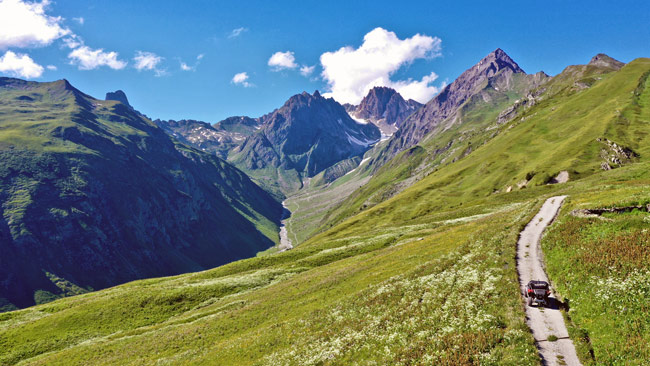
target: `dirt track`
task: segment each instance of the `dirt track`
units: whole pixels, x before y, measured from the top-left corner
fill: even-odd
[[[559,308],[559,302],[552,296],[549,306],[542,308],[526,306],[527,323],[532,331],[537,346],[544,365],[581,365],[574,346],[568,335],[563,316]],[[525,285],[531,280],[538,280],[549,281],[544,269],[543,258],[539,243],[544,230],[553,220],[556,216],[562,203],[566,196],[557,196],[548,199],[538,213],[520,234],[517,249],[517,266],[522,296],[525,292]],[[550,336],[558,337],[556,341],[549,341]]]

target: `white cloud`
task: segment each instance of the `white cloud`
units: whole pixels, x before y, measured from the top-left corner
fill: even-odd
[[[46,67],[48,70],[55,71],[57,70],[57,67],[54,65],[47,65]]]
[[[180,66],[181,70],[186,71],[193,71],[194,69],[194,67],[192,67],[186,64],[186,63],[181,61],[180,64]]]
[[[83,45],[83,42],[80,37],[74,34],[71,34],[70,36],[63,39],[63,42],[66,47],[73,49],[77,48]]]
[[[149,70],[154,71],[156,76],[161,76],[166,74],[166,70],[161,69],[157,66],[163,61],[163,58],[151,52],[141,51],[137,51],[133,59],[135,63],[134,67],[139,71],[145,70]]]
[[[358,48],[347,46],[336,51],[323,53],[320,58],[323,71],[321,75],[328,85],[329,91],[325,96],[334,97],[339,103],[347,103],[358,104],[371,88],[375,86],[386,86],[394,88],[407,99],[411,98],[423,103],[433,97],[440,89],[430,85],[437,77],[434,72],[418,81],[412,79],[393,81],[389,78],[401,68],[417,59],[439,57],[441,48],[441,42],[440,38],[417,34],[412,37],[401,40],[394,33],[381,28],[376,28],[364,36],[363,44]]]
[[[42,75],[44,68],[40,65],[36,63],[26,54],[17,54],[11,51],[7,51],[0,59],[0,72],[16,77],[22,77],[27,79],[40,77]]]
[[[12,47],[35,47],[46,46],[50,44],[55,40],[71,33],[71,31],[62,25],[63,18],[50,16],[46,14],[45,10],[49,4],[49,0],[44,0],[40,2],[28,2],[20,0],[2,0],[0,3],[0,49],[4,49]]]
[[[279,71],[283,69],[294,69],[298,67],[298,66],[295,62],[294,52],[289,51],[285,52],[277,52],[272,55],[268,61],[268,65],[271,67],[273,71]]]
[[[76,18],[71,18],[75,21],[81,25],[83,25],[85,23],[85,19],[82,17],[74,17]]]
[[[315,65],[311,66],[304,65],[300,67],[300,72],[303,76],[307,77],[312,74],[315,69]]]
[[[133,59],[135,63],[134,67],[138,70],[154,70],[157,66],[162,60],[162,58],[151,52],[137,51],[136,55]]]
[[[254,86],[254,85],[248,82],[249,76],[246,72],[242,72],[234,75],[231,81],[232,83],[236,85],[240,85],[246,87],[250,87]]]
[[[430,84],[438,78],[438,76],[435,72],[431,72],[429,75],[425,75],[420,81],[410,79],[391,82],[389,86],[396,90],[398,92],[406,99],[413,99],[421,103],[427,103],[433,96],[437,94],[444,85],[437,87]]]
[[[243,33],[249,30],[247,29],[249,28],[241,27],[239,28],[233,29],[228,36],[230,39],[238,37]]]
[[[90,70],[95,69],[101,66],[107,66],[113,69],[118,70],[122,69],[127,66],[127,62],[118,59],[118,52],[106,52],[102,49],[93,50],[87,46],[80,46],[74,49],[67,57],[71,60],[71,64],[76,64],[82,70]]]
[[[198,66],[199,65],[201,60],[204,58],[204,54],[200,54],[198,55],[197,55],[195,64],[191,66],[181,60],[179,60],[180,64],[180,69],[183,71],[195,71]]]

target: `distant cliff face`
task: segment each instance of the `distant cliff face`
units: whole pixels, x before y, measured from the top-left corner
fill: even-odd
[[[406,100],[394,89],[386,87],[376,87],[371,89],[358,106],[354,106],[348,105],[346,108],[352,117],[371,122],[378,126],[384,135],[390,136],[401,127],[404,120],[423,105],[411,99]]]
[[[123,102],[96,100],[74,88],[66,80],[49,83],[28,82],[0,77],[0,192],[0,307],[14,306],[23,307],[71,293],[101,288],[140,278],[168,275],[209,268],[238,259],[252,256],[275,243],[259,230],[275,232],[283,207],[243,173],[217,157],[174,142],[167,134]]]
[[[260,118],[262,124],[260,130],[248,137],[230,156],[230,160],[253,176],[269,169],[295,172],[299,185],[302,177],[311,177],[342,160],[361,155],[380,139],[380,132],[376,126],[357,122],[350,117],[343,106],[330,98],[323,98],[317,91],[312,95],[305,92],[292,97],[279,109]]]
[[[154,122],[166,132],[181,141],[197,148],[203,151],[213,153],[225,160],[229,153],[243,142],[245,138],[251,135],[260,128],[260,120],[247,117],[230,117],[213,125],[206,122],[191,120],[181,120],[177,121],[171,120],[155,120]]]

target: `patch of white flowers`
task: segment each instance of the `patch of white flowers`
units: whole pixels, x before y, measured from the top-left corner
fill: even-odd
[[[445,353],[442,336],[483,331],[500,326],[498,318],[489,312],[487,304],[498,296],[497,286],[503,275],[503,269],[492,266],[482,257],[481,243],[476,243],[468,253],[455,252],[413,270],[415,274],[424,272],[421,276],[398,275],[369,288],[358,297],[341,304],[314,319],[307,320],[304,324],[305,328],[322,327],[323,331],[301,339],[290,351],[276,352],[266,357],[262,364],[275,365],[316,365],[330,362],[350,364],[400,364],[398,354],[415,344],[425,344],[426,353],[419,358],[423,364],[435,364]],[[529,336],[521,331],[508,330],[503,338],[505,343],[526,343]],[[493,356],[489,352],[476,356],[488,364],[493,362]],[[362,357],[346,358],[349,354],[371,355],[374,361],[366,360]]]
[[[624,310],[627,308],[639,305],[643,302],[647,304],[648,298],[650,298],[650,271],[646,270],[635,270],[623,278],[619,276],[612,276],[605,278],[592,277],[591,281],[594,286],[597,300],[608,304],[609,307],[613,307],[619,310]]]

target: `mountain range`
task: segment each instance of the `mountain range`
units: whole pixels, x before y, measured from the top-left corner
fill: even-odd
[[[585,65],[570,65],[557,75],[527,74],[499,48],[465,71],[425,105],[413,104],[389,88],[373,88],[359,106],[342,105],[315,92],[295,95],[278,109],[259,118],[234,117],[213,125],[195,121],[151,121],[120,101],[97,101],[64,82],[38,83],[0,78],[0,145],[3,154],[1,238],[12,238],[0,259],[2,283],[19,283],[44,304],[0,315],[0,364],[78,364],[153,363],[265,365],[318,364],[540,364],[537,347],[527,324],[517,270],[517,243],[521,232],[549,197],[567,196],[541,244],[556,300],[568,327],[582,364],[638,364],[650,356],[646,295],[650,293],[648,216],[650,175],[650,59],[640,58],[626,64],[600,53]],[[179,257],[191,272],[208,266],[226,251],[245,247],[249,257],[201,272],[138,281],[48,303],[53,297],[96,290],[80,273],[120,281],[151,275]],[[281,217],[293,249],[260,252],[277,242],[282,199],[293,215]],[[4,310],[28,305],[4,295]],[[29,278],[44,273],[45,279],[35,287]]]

